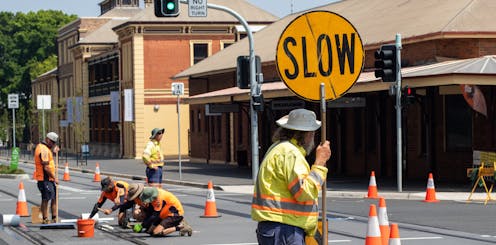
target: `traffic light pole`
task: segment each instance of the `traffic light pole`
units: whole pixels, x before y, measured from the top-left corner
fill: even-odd
[[[250,93],[251,97],[250,102],[251,139],[252,153],[252,175],[253,183],[255,183],[257,177],[259,165],[259,158],[258,125],[258,117],[257,113],[254,109],[253,104],[254,104],[253,97],[255,95],[261,95],[260,87],[255,80],[255,63],[254,42],[252,33],[250,28],[247,22],[243,17],[233,10],[226,7],[214,4],[207,3],[208,7],[226,12],[230,14],[236,18],[243,26],[246,30],[249,43],[249,56],[250,78]],[[182,3],[189,3],[185,0],[181,0]]]
[[[396,57],[397,59],[397,69],[396,100],[396,113],[397,135],[397,184],[398,192],[402,192],[402,117],[401,113],[402,109],[401,100],[402,89],[401,66],[401,51],[402,46],[401,39],[401,34],[396,34],[396,42],[395,42],[397,53]]]

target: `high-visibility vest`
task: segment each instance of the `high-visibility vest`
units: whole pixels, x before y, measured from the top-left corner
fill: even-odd
[[[149,141],[146,146],[144,150],[142,158],[145,163],[146,163],[157,161],[161,161],[159,162],[150,164],[150,168],[156,167],[164,165],[163,160],[163,155],[161,151],[161,147],[159,142],[153,139],[153,140]]]
[[[318,213],[318,194],[327,174],[327,167],[313,165],[311,171],[305,157],[306,153],[304,149],[296,144],[296,140],[292,139],[293,140],[276,143],[270,148],[261,164],[254,190],[251,213],[251,217],[256,221],[270,221],[282,223],[298,227],[304,229],[306,234],[312,236],[315,232],[317,227]]]
[[[183,216],[184,214],[184,210],[181,203],[176,196],[172,194],[172,193],[162,189],[158,188],[158,197],[150,203],[155,211],[160,211],[160,218],[163,219],[168,217],[169,216],[177,216],[175,215]]]
[[[119,193],[121,189],[117,185],[117,183],[122,184],[120,185],[124,186],[124,190],[120,193],[122,193],[122,195],[127,196],[127,193],[129,185],[127,182],[123,181],[113,181],[114,183],[114,187],[113,191],[109,193],[104,191],[103,190],[97,202],[101,204],[104,200],[104,198],[108,199],[115,203],[115,200],[120,196]]]
[[[35,173],[34,177],[37,181],[41,181],[46,180],[54,181],[54,179],[49,177],[48,175],[45,175],[44,166],[41,162],[48,162],[50,170],[53,174],[54,177],[55,175],[55,166],[53,156],[53,154],[51,150],[44,142],[37,144],[34,155],[35,167]]]

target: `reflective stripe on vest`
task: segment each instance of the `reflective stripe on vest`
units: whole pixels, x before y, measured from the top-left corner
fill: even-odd
[[[299,202],[297,200],[290,198],[280,198],[282,197],[275,198],[274,196],[264,195],[260,194],[259,186],[257,184],[256,188],[256,192],[253,197],[252,204],[252,208],[260,210],[271,211],[288,214],[292,214],[300,216],[318,216],[318,212],[317,207],[315,201]]]

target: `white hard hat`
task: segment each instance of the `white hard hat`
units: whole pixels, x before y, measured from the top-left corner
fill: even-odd
[[[294,109],[287,115],[283,117],[276,121],[277,125],[287,129],[301,131],[314,131],[321,127],[321,121],[316,120],[316,116],[314,112],[304,109]]]
[[[58,141],[59,136],[54,132],[49,132],[46,137],[55,143],[59,142]]]

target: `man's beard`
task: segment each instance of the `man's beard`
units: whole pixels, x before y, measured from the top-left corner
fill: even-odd
[[[313,150],[315,146],[315,143],[313,139],[311,140],[309,141],[311,142],[307,142],[303,145],[303,149],[304,148],[306,152],[306,156],[308,156]]]

